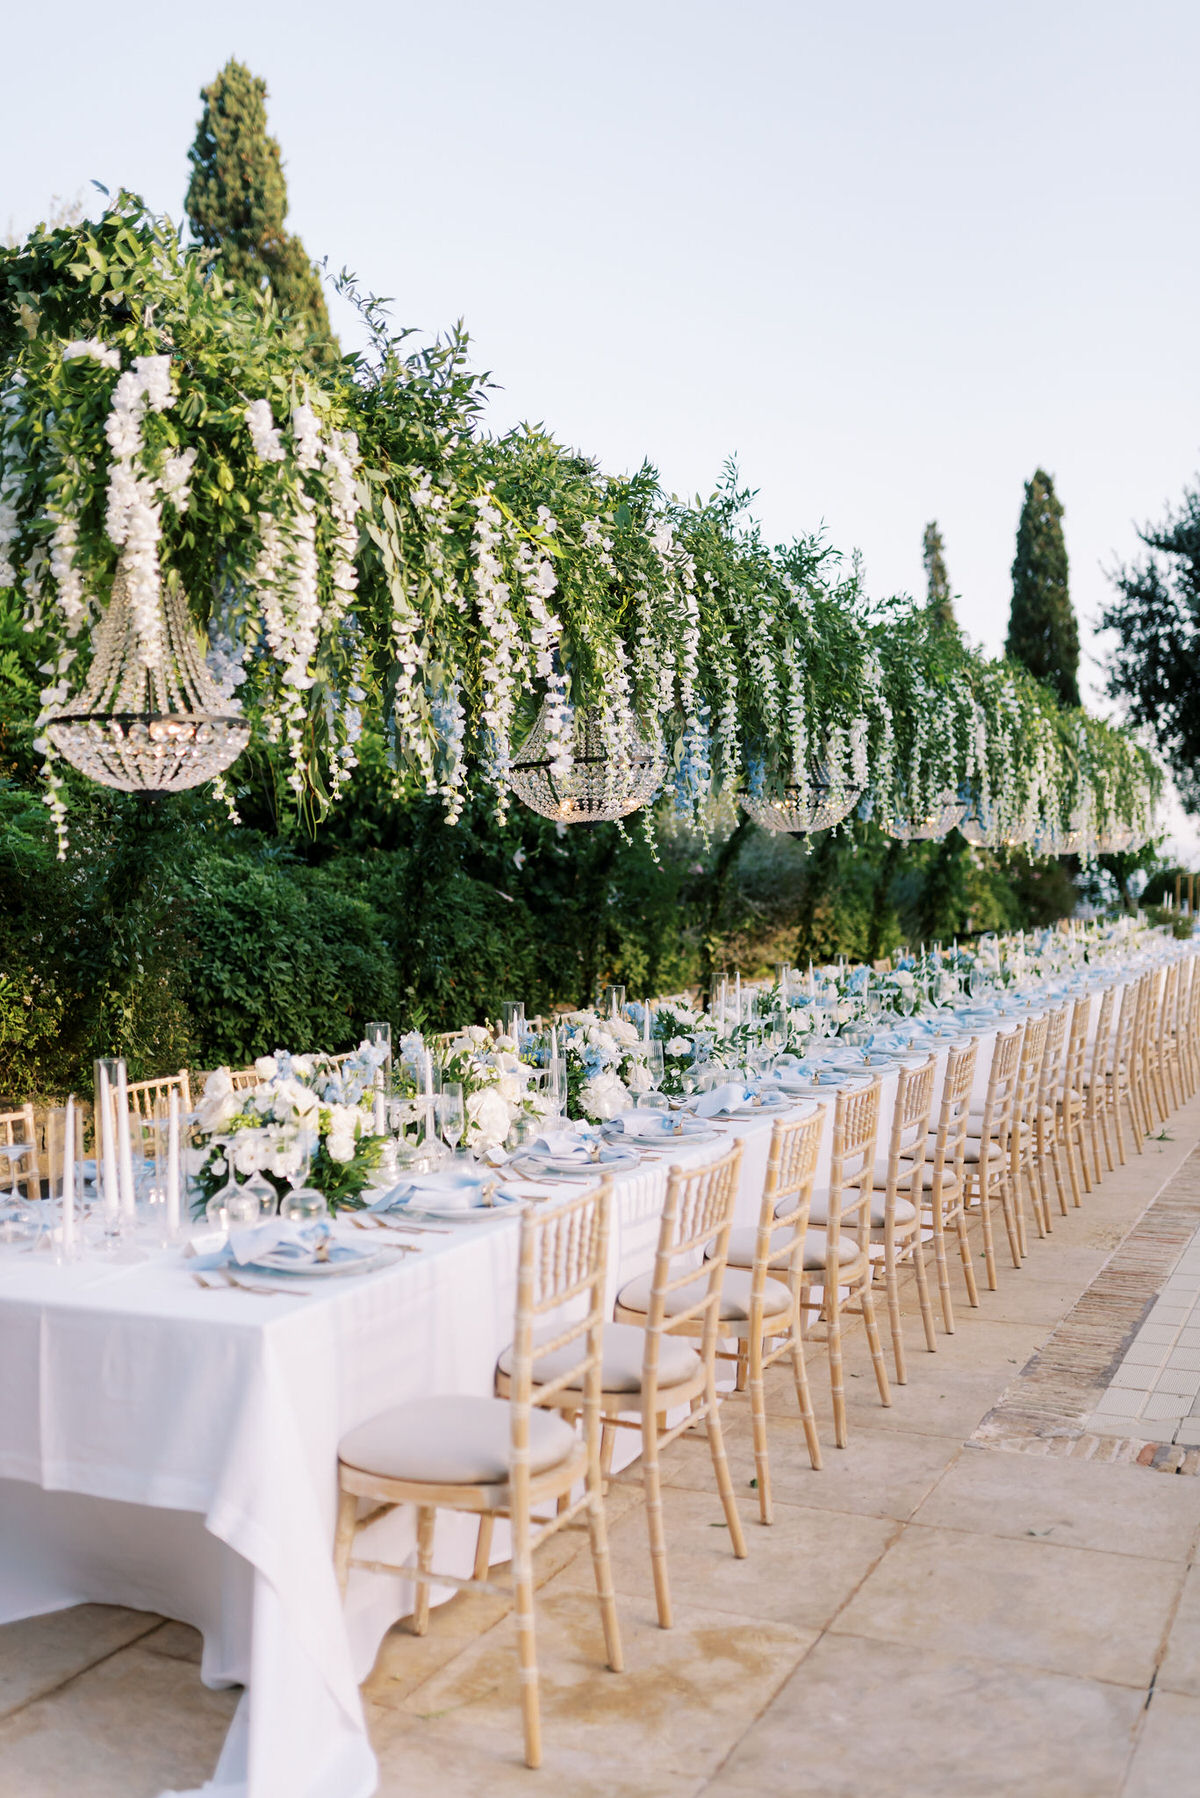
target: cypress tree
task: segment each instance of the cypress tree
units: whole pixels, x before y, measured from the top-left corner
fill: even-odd
[[[1077,624],[1069,596],[1067,555],[1062,527],[1063,510],[1049,475],[1039,468],[1025,487],[1012,572],[1013,593],[1006,653],[1048,685],[1065,705],[1077,706],[1081,703],[1078,683],[1079,641]]]
[[[944,543],[936,521],[930,521],[925,528],[923,538],[923,564],[926,572],[928,605],[946,624],[955,625],[955,620],[948,574],[944,557]]]
[[[188,158],[193,168],[184,204],[194,238],[215,252],[222,274],[252,293],[272,293],[281,313],[322,343],[322,355],[335,352],[320,280],[299,239],[284,230],[288,201],[279,145],[267,132],[266,83],[233,58],[202,93],[204,108]]]

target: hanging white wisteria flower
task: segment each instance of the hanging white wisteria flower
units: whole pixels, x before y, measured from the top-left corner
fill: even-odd
[[[541,714],[548,765],[559,783],[570,776],[577,720],[597,717],[615,771],[630,754],[630,720],[664,762],[677,807],[701,823],[722,791],[770,797],[826,779],[889,815],[951,793],[984,815],[996,842],[1055,838],[1078,810],[1097,837],[1146,835],[1160,778],[1155,764],[1130,737],[1082,713],[1068,714],[1023,674],[986,658],[913,606],[868,607],[859,568],[817,537],[776,548],[763,543],[732,469],[708,502],[671,500],[650,468],[618,478],[531,428],[491,438],[479,425],[487,380],[471,373],[461,332],[413,350],[372,301],[360,302],[370,347],[354,364],[315,369],[284,329],[263,330],[261,314],[233,304],[199,252],[183,248],[173,228],[124,195],[103,215],[7,251],[21,296],[0,370],[0,587],[13,595],[55,705],[81,690],[119,556],[127,570],[141,658],[155,664],[165,581],[186,595],[223,693],[239,700],[278,793],[317,816],[367,762],[384,769],[394,803],[436,800],[452,822],[478,794],[504,812],[515,752]],[[66,792],[51,764],[48,799],[57,818]]]

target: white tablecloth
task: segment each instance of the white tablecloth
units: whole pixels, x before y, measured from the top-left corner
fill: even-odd
[[[338,1439],[387,1405],[430,1391],[490,1393],[496,1357],[512,1335],[517,1229],[511,1217],[412,1239],[422,1249],[370,1278],[329,1281],[311,1296],[258,1298],[234,1291],[201,1292],[175,1250],[129,1266],[91,1260],[63,1269],[36,1255],[0,1251],[0,1623],[87,1601],[127,1604],[180,1618],[204,1632],[204,1681],[246,1687],[208,1793],[233,1798],[367,1798],[377,1783],[358,1690],[391,1623],[412,1609],[407,1581],[355,1575],[343,1609],[331,1567]],[[667,1157],[617,1181],[609,1292],[651,1265],[669,1163]],[[737,1221],[756,1222],[770,1140],[767,1121],[734,1125],[745,1144]],[[438,1524],[438,1564],[466,1572],[474,1543],[470,1521],[443,1515]],[[375,1527],[369,1540],[381,1556],[402,1561],[412,1549],[411,1517],[400,1512]],[[885,1152],[896,1083],[895,1069],[884,1069],[879,1152]],[[729,1131],[719,1141],[670,1156],[688,1164],[722,1152]],[[984,1087],[995,1024],[976,1032],[982,1037],[977,1092]],[[830,1129],[826,1127],[818,1182],[827,1181]]]

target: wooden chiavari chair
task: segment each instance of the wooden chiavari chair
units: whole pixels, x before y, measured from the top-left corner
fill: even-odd
[[[1114,1166],[1113,1153],[1109,1130],[1109,1083],[1108,1070],[1112,1056],[1116,989],[1110,985],[1102,992],[1089,1065],[1084,1075],[1084,1114],[1090,1135],[1090,1142],[1095,1181],[1099,1184],[1105,1170],[1112,1171]],[[1101,1142],[1103,1142],[1104,1168],[1101,1164]]]
[[[1071,1011],[1062,1081],[1057,1101],[1056,1128],[1064,1150],[1073,1203],[1078,1208],[1081,1203],[1080,1181],[1087,1192],[1092,1190],[1091,1174],[1088,1166],[1084,1125],[1085,1112],[1084,1071],[1092,1003],[1090,995],[1076,999]]]
[[[1160,969],[1146,972],[1141,981],[1142,996],[1135,1036],[1134,1066],[1132,1073],[1144,1135],[1149,1137],[1166,1118],[1165,1107],[1159,1112],[1156,1071],[1158,1049],[1155,1032],[1159,1023],[1162,975]]]
[[[158,1102],[167,1100],[172,1090],[179,1092],[181,1112],[188,1113],[191,1109],[190,1084],[188,1070],[182,1067],[176,1074],[155,1079],[129,1083],[128,1090],[130,1108],[144,1123],[153,1121]]]
[[[1043,1215],[1042,1194],[1037,1178],[1035,1159],[1036,1139],[1035,1119],[1049,1018],[1045,1012],[1027,1018],[1024,1027],[1017,1087],[1010,1137],[1010,1178],[1023,1256],[1027,1251],[1027,1233],[1025,1225],[1025,1196],[1027,1192],[1038,1236],[1043,1239],[1049,1232],[1049,1217]]]
[[[896,1382],[907,1384],[899,1285],[900,1267],[907,1262],[913,1266],[927,1350],[936,1352],[936,1337],[924,1255],[921,1212],[924,1171],[937,1061],[932,1056],[920,1067],[900,1069],[886,1164],[876,1166],[874,1195],[871,1207],[872,1264],[875,1279],[885,1290]]]
[[[1189,958],[1191,972],[1188,987],[1188,999],[1184,1029],[1184,1052],[1188,1097],[1194,1096],[1200,1084],[1200,960],[1194,952]]]
[[[862,1316],[881,1403],[890,1406],[891,1396],[874,1305],[870,1234],[877,1148],[880,1083],[876,1078],[868,1087],[838,1094],[835,1104],[829,1192],[813,1199],[813,1213],[823,1208],[825,1223],[808,1229],[803,1250],[799,1304],[803,1320],[822,1324],[828,1355],[836,1445],[848,1446],[841,1319],[848,1314]],[[820,1297],[815,1296],[816,1276],[820,1279]],[[847,1221],[852,1225],[849,1234],[841,1228]]]
[[[965,1205],[968,1210],[976,1202],[979,1208],[988,1290],[997,1290],[997,1273],[992,1218],[993,1206],[1001,1206],[1014,1268],[1021,1265],[1024,1247],[1019,1230],[1011,1179],[1011,1137],[1014,1109],[1018,1091],[1023,1030],[1019,1027],[995,1036],[983,1112],[978,1121],[978,1132],[969,1124],[964,1147]]]
[[[947,1232],[953,1227],[958,1243],[968,1301],[975,1308],[979,1302],[965,1215],[966,1170],[965,1159],[969,1114],[978,1050],[977,1038],[964,1046],[950,1048],[940,1097],[938,1126],[933,1141],[932,1154],[927,1153],[922,1172],[922,1228],[930,1231],[934,1246],[943,1327],[948,1334],[955,1330],[946,1244]]]
[[[1068,1211],[1056,1119],[1070,1008],[1066,1004],[1053,1008],[1048,1014],[1046,1039],[1039,1077],[1035,1119],[1035,1143],[1034,1152],[1044,1225],[1048,1232],[1051,1228],[1047,1171],[1053,1175],[1060,1212],[1065,1216]]]
[[[1172,1112],[1180,1107],[1184,1098],[1181,1060],[1180,1021],[1182,962],[1176,961],[1168,966],[1164,979],[1159,1029],[1158,1064],[1161,1096]]]
[[[825,1117],[824,1108],[816,1108],[813,1115],[792,1122],[774,1121],[758,1225],[731,1230],[720,1307],[720,1338],[736,1342],[736,1351],[717,1348],[717,1358],[737,1361],[737,1390],[749,1390],[760,1519],[765,1525],[773,1522],[764,1381],[765,1369],[786,1357],[790,1360],[800,1413],[812,1468],[820,1470],[822,1459],[805,1360],[799,1300],[805,1239],[809,1221],[812,1189]]]
[[[24,1185],[26,1198],[32,1200],[41,1197],[40,1170],[34,1109],[31,1102],[17,1109],[0,1112],[0,1179],[11,1193],[16,1193],[18,1186]],[[20,1125],[21,1135],[16,1134]]]
[[[603,1469],[607,1475],[617,1427],[638,1429],[642,1438],[642,1474],[659,1626],[669,1628],[672,1622],[660,1480],[660,1450],[699,1422],[705,1422],[715,1476],[735,1556],[745,1558],[746,1546],[724,1448],[715,1380],[715,1354],[721,1330],[721,1294],[741,1161],[740,1141],[722,1159],[692,1171],[671,1167],[653,1271],[625,1285],[618,1294],[613,1323],[605,1330],[600,1402],[604,1421]],[[691,1407],[683,1420],[668,1428],[666,1415],[680,1405]],[[636,1421],[621,1414],[638,1410]]]
[[[1126,1164],[1125,1139],[1122,1118],[1122,1105],[1126,1108],[1134,1146],[1140,1156],[1144,1151],[1140,1109],[1136,1095],[1134,1077],[1139,1016],[1142,1004],[1142,980],[1129,980],[1122,988],[1111,1061],[1107,1071],[1108,1091],[1107,1108],[1112,1118],[1120,1166]]]
[[[541,1758],[538,1674],[534,1630],[533,1551],[551,1535],[586,1517],[609,1667],[621,1671],[622,1655],[608,1551],[601,1469],[601,1370],[604,1348],[604,1300],[611,1180],[600,1185],[553,1207],[527,1209],[521,1216],[514,1340],[508,1356],[507,1397],[453,1396],[420,1398],[398,1405],[351,1431],[339,1446],[339,1502],[334,1564],[344,1594],[351,1568],[408,1576],[415,1581],[414,1634],[427,1629],[431,1583],[496,1591],[507,1589],[486,1579],[492,1521],[507,1516],[512,1530],[512,1573],[526,1764],[536,1768]],[[417,1506],[416,1565],[397,1566],[353,1556],[358,1531],[402,1503]],[[433,1549],[437,1509],[474,1513],[481,1521],[474,1576],[468,1581],[433,1570]],[[559,1409],[583,1414],[582,1439]],[[559,1507],[548,1519],[534,1516],[535,1508],[554,1502]],[[564,1322],[563,1310],[584,1306],[584,1314]],[[357,1515],[363,1498],[373,1506],[364,1517]],[[582,1479],[583,1496],[571,1499],[572,1488]]]

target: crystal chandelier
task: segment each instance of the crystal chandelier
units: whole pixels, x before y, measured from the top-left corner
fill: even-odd
[[[967,812],[967,804],[950,789],[945,789],[932,804],[919,813],[907,816],[899,814],[885,821],[881,820],[881,827],[885,834],[904,842],[943,839],[954,828],[961,825]]]
[[[83,691],[49,718],[46,734],[62,755],[92,781],[125,791],[176,791],[199,785],[224,771],[247,746],[251,729],[234,701],[224,698],[203,661],[178,582],[165,582],[151,631],[138,627],[130,594],[129,572],[123,557],[115,575],[110,601],[97,630],[93,659]]]
[[[741,809],[761,828],[778,833],[803,834],[825,830],[843,821],[862,797],[862,787],[832,776],[824,763],[818,763],[812,769],[807,786],[787,785],[781,797],[739,795]]]
[[[549,701],[544,701],[533,728],[510,764],[509,783],[518,798],[545,817],[565,824],[613,821],[642,807],[655,797],[664,779],[665,761],[659,746],[644,733],[632,711],[605,715],[599,708],[571,708],[568,713],[573,737],[571,762],[556,769],[557,749],[551,728]]]

